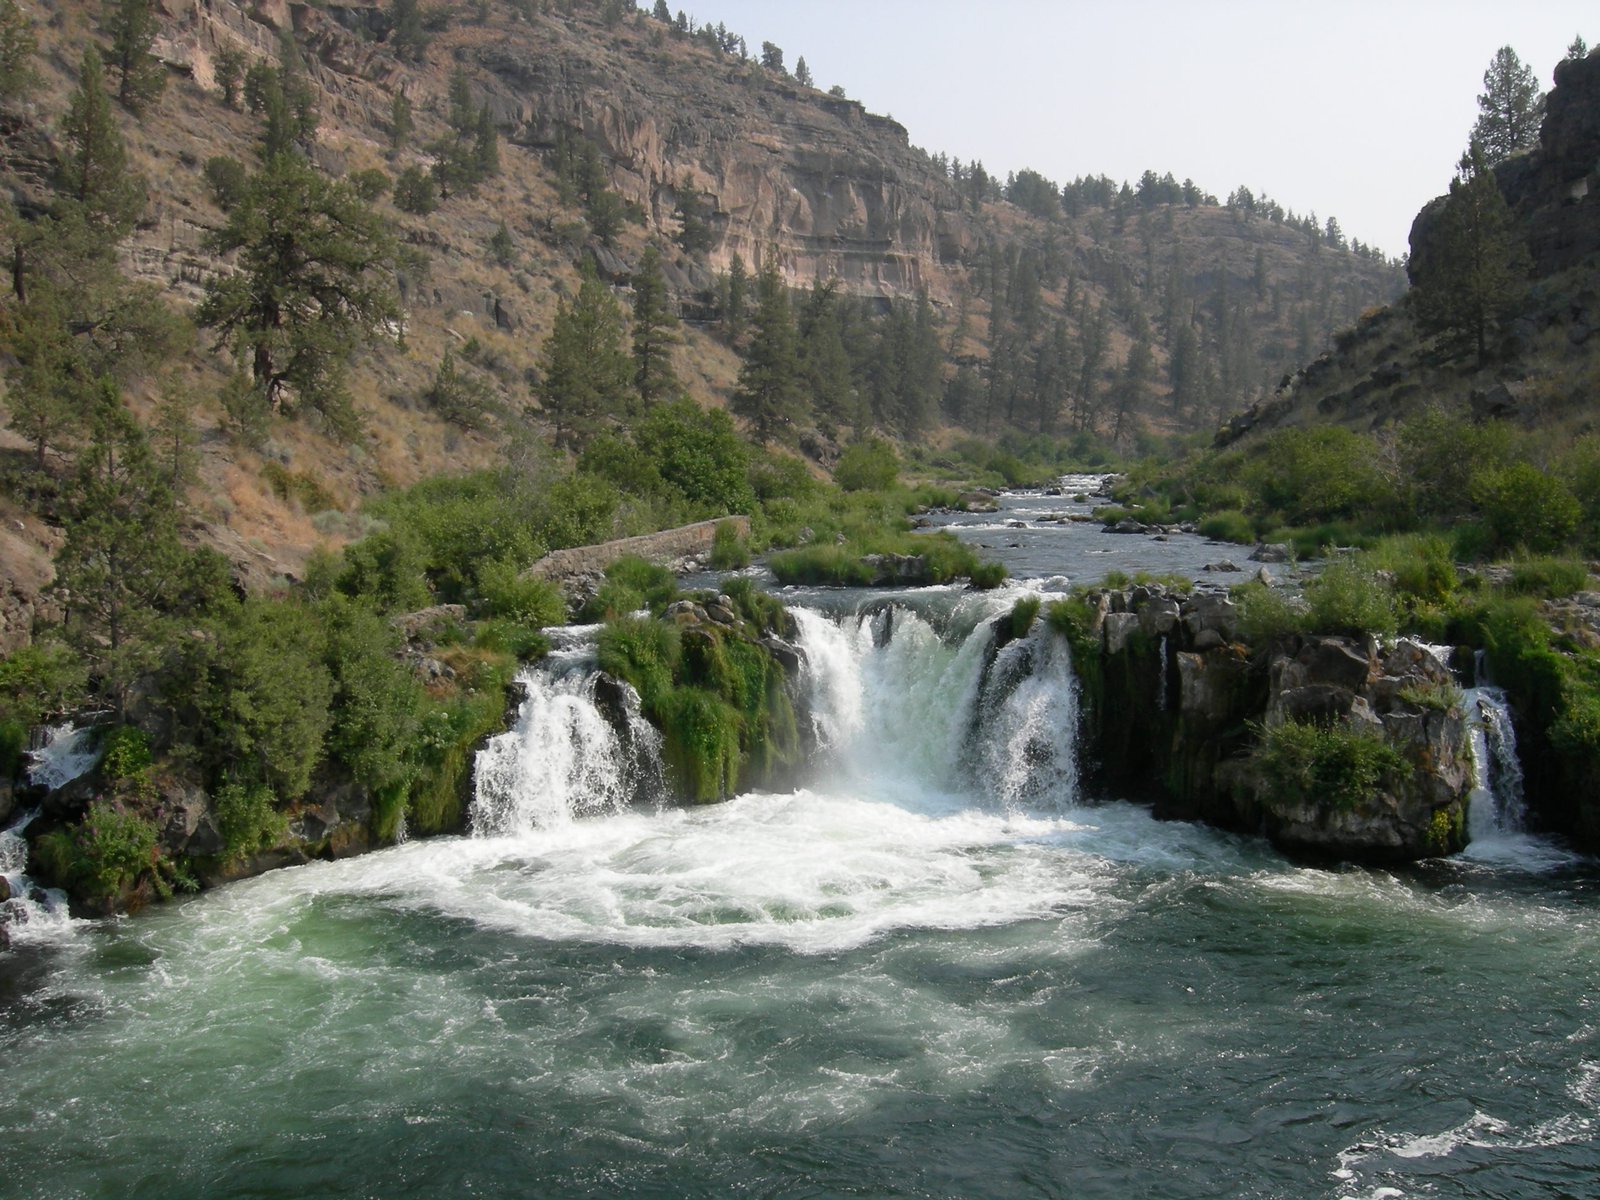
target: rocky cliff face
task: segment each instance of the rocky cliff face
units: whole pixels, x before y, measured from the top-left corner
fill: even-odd
[[[1085,645],[1096,658],[1085,673],[1088,695],[1087,737],[1093,773],[1111,788],[1149,795],[1159,814],[1263,835],[1286,851],[1318,857],[1371,862],[1405,861],[1459,850],[1465,841],[1466,807],[1472,778],[1463,706],[1431,703],[1419,696],[1448,697],[1455,689],[1449,672],[1421,647],[1403,640],[1387,650],[1369,639],[1295,636],[1252,647],[1241,641],[1236,610],[1223,594],[1174,595],[1157,588],[1091,593]],[[1257,752],[1264,730],[1288,721],[1310,722],[1376,738],[1399,754],[1404,766],[1353,804],[1322,793],[1298,795],[1266,771]]]
[[[1503,196],[1524,227],[1535,279],[1543,278],[1579,265],[1600,249],[1600,52],[1582,59],[1561,61],[1554,73],[1555,86],[1548,96],[1537,147],[1497,165],[1494,172]],[[1434,252],[1436,220],[1442,204],[1442,197],[1423,209],[1412,226],[1409,269],[1413,282],[1424,273]]]

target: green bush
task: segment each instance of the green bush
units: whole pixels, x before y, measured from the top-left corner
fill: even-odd
[[[507,692],[515,667],[513,660],[476,651],[456,660],[459,690],[453,697],[431,703],[420,716],[416,741],[417,775],[410,789],[408,809],[412,831],[423,835],[455,831],[462,823],[475,750],[482,739],[503,729],[508,700]],[[400,810],[374,806],[374,834],[385,841],[396,834]]]
[[[166,884],[162,876],[163,860],[158,850],[157,828],[153,821],[118,802],[95,799],[79,822],[43,836],[36,845],[48,879],[68,888],[73,894],[100,906],[116,902],[148,874],[160,889]]]
[[[334,680],[324,661],[324,635],[314,609],[264,598],[250,598],[235,611],[208,623],[202,636],[183,640],[164,683],[164,696],[196,750],[202,766],[213,783],[228,779],[266,783],[279,795],[292,800],[304,794],[324,751],[324,738],[331,724]]]
[[[829,543],[809,545],[771,555],[767,561],[768,567],[781,584],[797,584],[847,586],[867,586],[876,575],[873,569],[854,548]]]
[[[1442,603],[1451,596],[1458,584],[1458,576],[1449,543],[1438,534],[1403,534],[1380,539],[1365,555],[1363,561],[1375,569],[1387,572],[1392,577],[1394,590],[1403,598],[1420,600],[1435,604]]]
[[[1522,549],[1536,554],[1557,552],[1573,542],[1583,515],[1580,504],[1565,483],[1528,462],[1518,462],[1502,468],[1488,467],[1473,472],[1469,489],[1499,550]]]
[[[27,727],[39,724],[49,717],[65,713],[81,701],[87,689],[88,668],[77,652],[63,643],[54,641],[37,641],[20,647],[0,659],[0,721],[13,722],[23,727],[25,739]]]
[[[1316,633],[1392,636],[1398,628],[1398,614],[1391,591],[1371,569],[1358,561],[1343,559],[1331,563],[1305,585],[1305,594],[1308,606],[1308,629]]]
[[[845,449],[834,468],[834,481],[843,489],[850,492],[888,489],[895,484],[900,468],[899,458],[893,446],[882,438],[868,437],[852,444]]]
[[[749,577],[729,578],[723,582],[723,591],[734,603],[735,608],[745,620],[749,621],[763,631],[787,635],[791,630],[792,622],[781,599],[757,588]]]
[[[733,521],[718,522],[715,529],[709,564],[715,569],[724,571],[740,569],[750,564],[751,556],[748,544]]]
[[[1388,781],[1405,770],[1404,758],[1378,734],[1338,725],[1327,727],[1308,722],[1290,720],[1262,729],[1254,758],[1270,790],[1293,802],[1329,803],[1340,809],[1353,809],[1372,797]]]
[[[675,577],[669,569],[635,556],[625,556],[607,567],[605,581],[595,595],[586,602],[579,615],[585,623],[614,620],[646,608],[658,614],[678,597]]]
[[[1565,598],[1588,587],[1589,575],[1587,564],[1580,559],[1544,557],[1538,558],[1528,557],[1512,561],[1508,590],[1514,594],[1533,596],[1539,598]]]
[[[712,692],[695,686],[670,689],[651,706],[663,733],[663,755],[686,798],[696,803],[713,802],[736,791],[739,776],[741,719],[737,710]]]
[[[1010,634],[1013,639],[1025,638],[1031,630],[1041,608],[1041,598],[1037,596],[1025,596],[1016,601],[1009,615]]]
[[[236,862],[277,845],[287,836],[289,823],[287,816],[276,809],[272,792],[263,784],[229,783],[218,790],[213,800],[218,829],[224,843],[220,856],[228,862]]]
[[[970,569],[969,576],[972,586],[979,590],[991,590],[1003,584],[1008,576],[1008,570],[1002,563],[990,561],[978,563]]]
[[[479,562],[477,569],[477,582],[481,610],[485,616],[513,622],[533,630],[565,624],[566,602],[559,587],[548,580],[526,573],[521,564],[509,558],[495,558]]]
[[[102,737],[100,768],[102,775],[108,784],[127,786],[140,793],[149,791],[152,756],[148,737],[140,730],[131,726],[122,725],[112,729]]]
[[[1232,589],[1232,596],[1238,611],[1240,630],[1246,641],[1253,645],[1262,645],[1274,639],[1307,631],[1309,620],[1307,610],[1284,591],[1258,582],[1250,582]]]
[[[648,711],[672,688],[681,657],[681,643],[676,627],[661,621],[636,617],[623,617],[607,622],[597,641],[600,669],[632,685]]]
[[[1198,527],[1200,535],[1214,540],[1242,544],[1252,544],[1255,540],[1254,522],[1242,512],[1235,510],[1225,510],[1208,515],[1199,522]]]

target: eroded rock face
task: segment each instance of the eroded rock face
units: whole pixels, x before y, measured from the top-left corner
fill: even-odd
[[[1408,861],[1461,848],[1471,775],[1465,712],[1448,698],[1456,691],[1451,674],[1420,645],[1403,640],[1386,649],[1372,639],[1297,636],[1254,647],[1241,642],[1232,601],[1217,591],[1182,597],[1146,587],[1088,597],[1100,653],[1088,690],[1086,761],[1106,786],[1123,794],[1150,796],[1160,816],[1194,819],[1265,836],[1285,850],[1312,856],[1364,861]],[[1343,806],[1330,797],[1293,797],[1274,787],[1253,756],[1262,729],[1293,719],[1375,735],[1396,751],[1405,765],[1358,803]]]
[[[1526,153],[1517,155],[1495,167],[1495,177],[1507,202],[1524,225],[1536,279],[1576,265],[1600,250],[1600,56],[1599,52],[1582,59],[1561,61],[1554,70],[1555,88],[1548,94],[1538,145]],[[1413,281],[1425,274],[1432,256],[1441,201],[1436,199],[1420,212],[1411,230],[1411,253],[1408,269]]]

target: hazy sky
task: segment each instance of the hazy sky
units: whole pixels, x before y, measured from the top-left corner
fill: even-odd
[[[1193,180],[1221,198],[1241,183],[1301,213],[1337,216],[1344,232],[1396,255],[1406,252],[1411,219],[1423,204],[1446,189],[1475,117],[1484,71],[1498,46],[1511,44],[1548,89],[1553,68],[1576,34],[1600,42],[1600,12],[1591,0],[1362,0],[1314,5],[1292,0],[1098,0],[668,0],[702,23],[722,23],[744,36],[754,54],[765,39],[783,48],[789,69],[803,55],[819,87],[842,84],[850,96],[906,125],[914,145],[982,163],[994,175],[1029,166],[1057,182],[1099,173],[1134,182],[1146,168]]]

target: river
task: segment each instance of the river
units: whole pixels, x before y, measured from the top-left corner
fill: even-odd
[[[1016,596],[932,589],[896,598],[796,592],[821,755],[806,788],[693,810],[628,806],[641,765],[607,753],[585,707],[586,639],[572,635],[528,682],[522,721],[486,756],[473,836],[415,842],[357,859],[280,871],[120,921],[59,924],[0,957],[0,1195],[11,1197],[861,1196],[1016,1197],[1576,1196],[1600,1178],[1600,870],[1535,836],[1486,829],[1480,849],[1403,872],[1297,867],[1257,840],[1152,818],[1140,806],[1083,797],[1071,731],[1077,695],[1062,649],[1039,631],[982,672],[988,618]],[[1238,549],[1053,526],[1017,540],[1036,574],[1085,579],[1098,558],[1123,569],[1192,570]],[[1059,502],[1027,496],[967,536],[1002,543],[1018,508]]]

